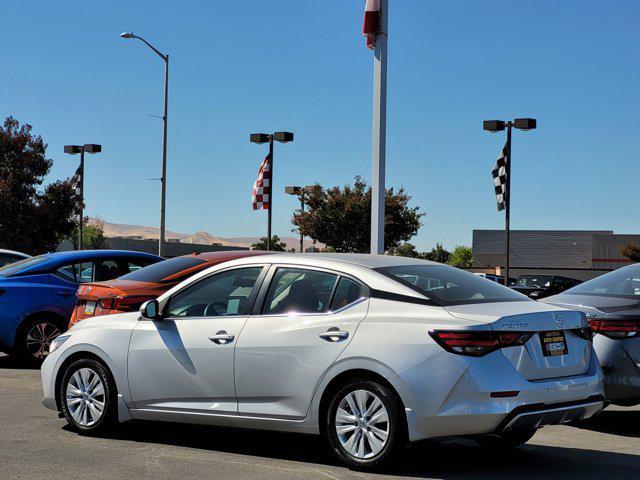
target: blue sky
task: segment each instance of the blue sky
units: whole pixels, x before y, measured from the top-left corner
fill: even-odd
[[[205,230],[220,236],[265,235],[267,213],[250,210],[251,187],[266,148],[248,143],[249,132],[287,130],[295,132],[295,143],[276,146],[274,234],[290,235],[290,217],[298,202],[284,194],[284,185],[319,182],[328,186],[348,183],[358,174],[370,179],[372,78],[372,57],[360,34],[364,2],[359,0],[183,1],[127,2],[56,1],[3,1],[3,43],[0,86],[0,113],[33,125],[49,144],[48,154],[55,162],[48,181],[73,175],[78,159],[62,154],[64,143],[103,143],[103,154],[87,158],[86,212],[116,223],[158,224],[159,183],[145,179],[159,177],[162,124],[155,116],[162,112],[163,62],[139,42],[118,38],[121,31],[134,31],[171,55],[167,227],[174,231]],[[495,208],[490,171],[505,136],[482,132],[482,119],[528,116],[538,118],[538,130],[513,133],[512,227],[538,229],[612,229],[619,233],[639,233],[637,199],[640,176],[638,142],[640,127],[640,3],[634,0],[602,2],[593,0],[475,1],[390,0],[387,186],[404,186],[428,216],[414,244],[426,250],[438,241],[448,246],[470,243],[473,228],[502,228],[504,218]]]

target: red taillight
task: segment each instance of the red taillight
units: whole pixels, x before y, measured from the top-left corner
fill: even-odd
[[[117,296],[115,297],[105,298],[98,300],[98,306],[103,309],[121,311],[135,311],[146,301],[156,297],[151,296]]]
[[[589,323],[594,333],[603,335],[613,339],[619,339],[632,338],[640,335],[640,320],[623,320],[601,319],[599,320],[589,320]]]
[[[471,356],[482,356],[501,348],[524,345],[532,336],[534,332],[505,332],[483,331],[430,331],[429,333],[434,340],[447,351],[456,354]]]

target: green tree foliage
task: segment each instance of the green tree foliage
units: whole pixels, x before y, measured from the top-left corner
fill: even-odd
[[[55,250],[60,241],[70,235],[75,225],[72,215],[77,206],[69,180],[55,182],[42,189],[42,184],[52,165],[52,160],[46,157],[46,145],[41,136],[32,135],[32,127],[26,123],[22,125],[12,117],[7,117],[0,129],[0,247],[21,251],[31,254],[38,254]]]
[[[356,177],[353,185],[337,186],[325,189],[319,184],[305,192],[305,202],[308,208],[303,212],[297,211],[294,215],[292,221],[305,235],[324,244],[336,252],[354,252],[365,253],[370,251],[370,227],[371,189],[360,177]],[[386,191],[385,202],[385,250],[396,247],[402,242],[410,240],[418,231],[422,224],[420,219],[427,214],[419,212],[419,207],[409,207],[410,197],[402,187],[397,192],[391,188]]]
[[[447,263],[450,265],[458,267],[472,267],[472,249],[467,246],[462,246],[458,245],[460,246],[456,246],[451,254]]]
[[[282,252],[286,251],[286,243],[281,241],[278,235],[273,235],[271,238],[271,251],[278,251]],[[251,245],[251,250],[267,250],[267,237],[261,237],[260,241]]]
[[[432,248],[432,250],[423,254],[422,258],[436,262],[441,263],[448,263],[451,253],[444,248],[441,243],[436,243],[436,246]]]
[[[630,242],[622,247],[620,250],[621,254],[629,259],[634,262],[640,262],[640,245],[636,242]]]
[[[422,258],[423,254],[417,251],[416,247],[412,244],[407,242],[408,243],[403,243],[389,249],[387,253],[389,255],[408,257],[415,258]]]
[[[108,244],[104,236],[104,222],[97,220],[90,221],[86,216],[83,227],[83,249],[104,249],[108,248]],[[76,226],[69,239],[77,249],[78,235],[78,229]]]

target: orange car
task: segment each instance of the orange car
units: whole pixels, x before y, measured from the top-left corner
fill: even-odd
[[[87,283],[80,286],[76,294],[77,300],[68,328],[82,320],[96,316],[128,312],[136,310],[146,301],[157,297],[182,281],[208,267],[230,260],[269,253],[263,251],[233,250],[233,251],[198,253],[177,257],[160,262],[127,274],[114,280],[92,283]]]

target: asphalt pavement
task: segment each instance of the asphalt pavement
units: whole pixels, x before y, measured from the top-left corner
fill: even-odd
[[[541,429],[528,444],[514,450],[493,451],[478,447],[472,441],[453,439],[424,441],[410,448],[384,472],[375,475],[356,472],[337,465],[319,438],[311,436],[165,423],[135,422],[125,424],[107,437],[88,437],[79,435],[67,429],[65,421],[40,405],[42,393],[39,370],[18,367],[9,357],[0,355],[0,479],[136,479],[177,479],[182,480],[205,479],[354,479],[358,478],[509,479],[555,479],[588,478],[627,479],[640,478],[640,408],[609,408],[592,421],[576,426],[552,426]]]

